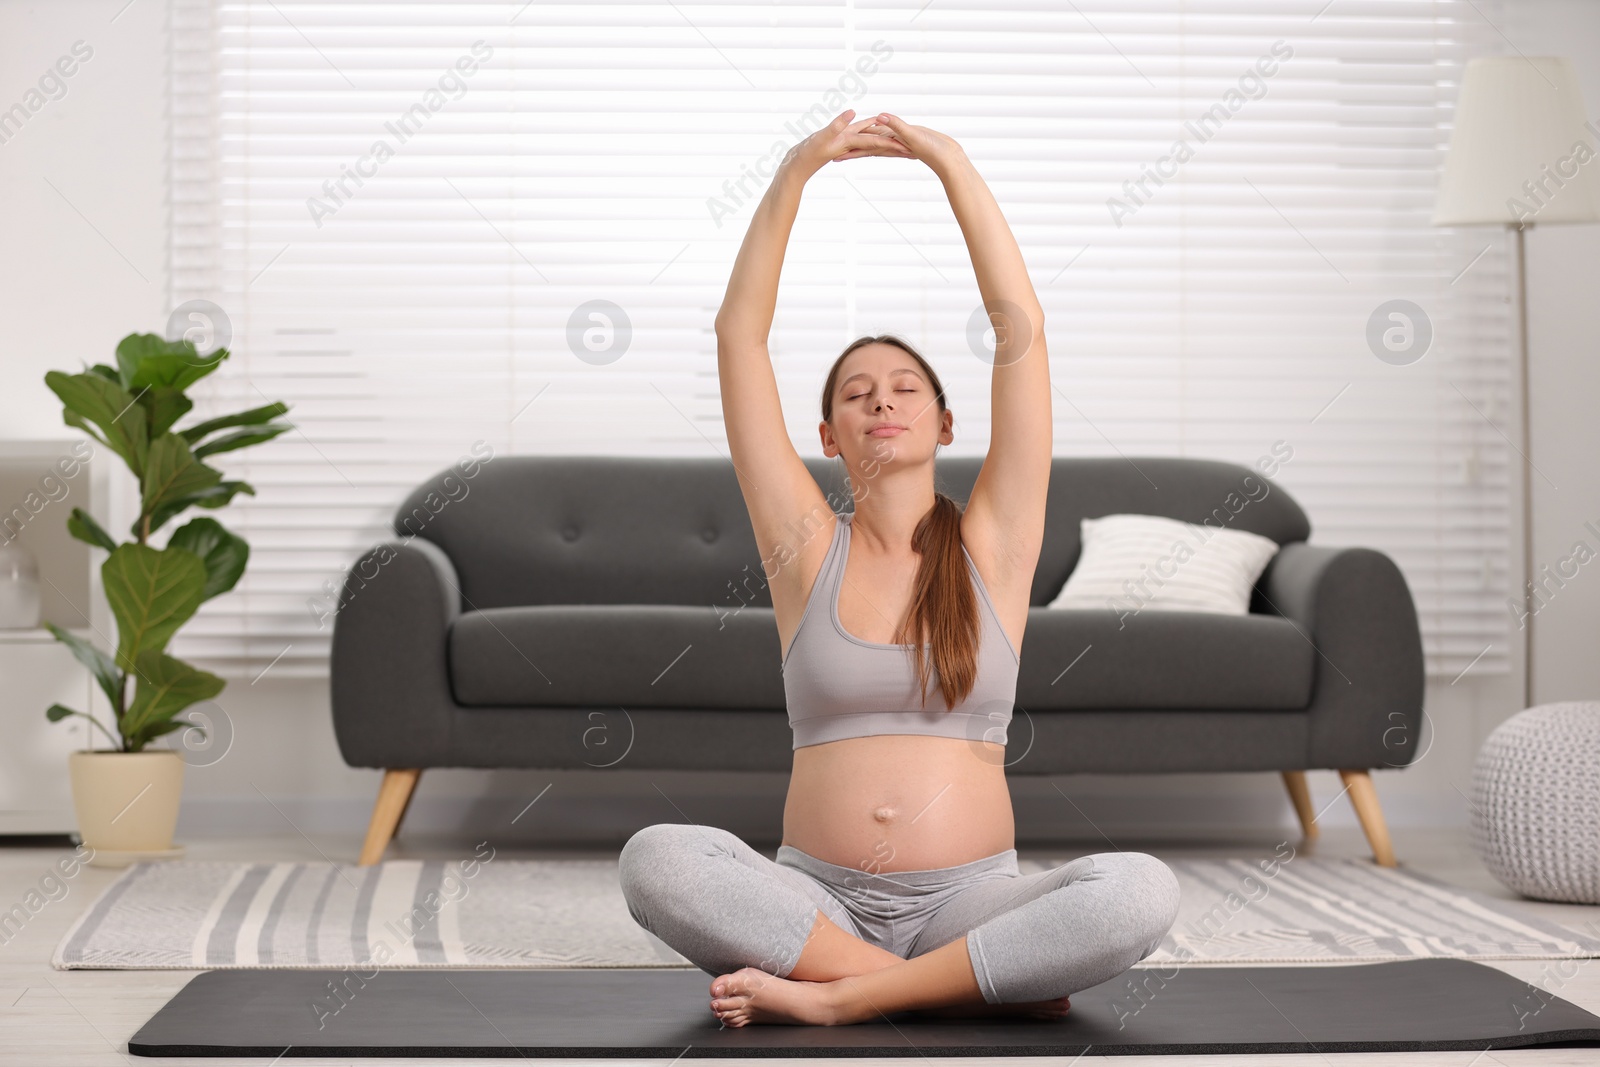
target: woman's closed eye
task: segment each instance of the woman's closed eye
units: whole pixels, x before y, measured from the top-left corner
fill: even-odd
[[[911,393],[917,391],[913,388],[903,388],[895,390],[896,392],[907,393]],[[862,393],[850,396],[845,399],[849,400],[858,399],[869,394]]]

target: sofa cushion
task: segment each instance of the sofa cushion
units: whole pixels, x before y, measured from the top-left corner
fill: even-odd
[[[1032,710],[1109,709],[1171,709],[1300,710],[1309,706],[1319,657],[1308,637],[1288,618],[1258,613],[1237,616],[1203,612],[1149,611],[1127,616],[1103,609],[1032,608],[1021,652],[1017,704]]]
[[[753,607],[730,611],[706,606],[580,604],[497,608],[462,613],[452,625],[448,641],[452,688],[457,702],[467,706],[694,708],[785,708],[780,643],[772,610]]]
[[[1059,595],[1046,606],[1053,608],[1110,608],[1117,611],[1194,611],[1238,615],[1247,614],[1255,584],[1279,546],[1274,540],[1246,531],[1185,522],[1154,515],[1123,514],[1081,519],[1082,554]]]
[[[448,641],[452,690],[463,706],[784,709],[780,646],[772,609],[752,606],[732,613],[709,607],[591,604],[500,608],[462,613],[452,625]],[[1294,623],[1277,616],[1152,611],[1121,619],[1107,610],[1030,609],[1018,683],[1017,704],[1032,710],[1115,709],[1167,709],[1300,710],[1310,702],[1316,652]]]

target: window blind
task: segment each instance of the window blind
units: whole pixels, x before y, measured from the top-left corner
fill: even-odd
[[[862,116],[884,109],[956,136],[991,186],[1020,244],[1048,320],[1057,455],[1283,458],[1274,477],[1312,516],[1314,543],[1378,547],[1397,560],[1417,601],[1431,674],[1507,671],[1511,333],[1507,247],[1499,230],[1435,229],[1428,221],[1464,61],[1497,46],[1492,2],[1396,2],[887,3],[224,3],[172,2],[170,298],[182,322],[224,321],[234,356],[197,390],[201,414],[286,400],[297,431],[218,463],[258,488],[218,516],[253,545],[250,567],[234,593],[207,603],[173,643],[174,653],[231,677],[325,674],[334,600],[347,566],[388,532],[394,507],[415,484],[468,455],[526,453],[726,454],[711,325],[752,211],[786,148],[848,106]],[[962,237],[936,176],[917,161],[865,158],[826,167],[808,186],[787,253],[771,346],[789,432],[802,455],[818,454],[819,383],[842,346],[861,333],[899,332],[935,362],[957,418],[952,454],[982,454],[989,438],[989,375],[977,290]]]

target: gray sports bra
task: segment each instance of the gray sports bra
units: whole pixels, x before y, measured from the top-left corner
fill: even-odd
[[[980,635],[976,684],[965,700],[947,711],[935,668],[931,675],[926,709],[922,705],[912,645],[868,642],[846,632],[838,616],[838,599],[849,548],[852,513],[839,514],[832,541],[782,665],[789,720],[794,733],[794,749],[854,737],[894,734],[926,735],[1006,744],[1006,729],[1012,717],[1020,661],[968,551],[962,546],[980,601]]]

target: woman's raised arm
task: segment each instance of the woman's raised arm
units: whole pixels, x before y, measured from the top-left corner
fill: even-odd
[[[1051,388],[1043,327],[1043,312],[1016,241],[991,191],[960,145],[946,134],[908,123],[885,112],[875,117],[940,178],[969,251],[980,295],[996,334],[991,396],[991,439],[988,453],[968,501],[962,524],[964,539],[986,551],[997,567],[994,572],[999,582],[1031,583],[1042,541],[1053,446]]]
[[[788,437],[767,344],[784,256],[805,183],[829,161],[869,154],[909,157],[910,151],[871,118],[852,123],[849,109],[789,150],[755,211],[734,264],[723,302],[715,318],[721,400],[730,451],[763,558],[772,553],[790,522],[825,500]]]

